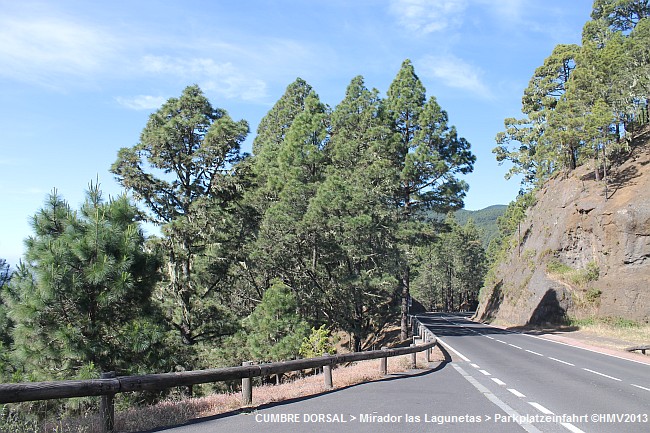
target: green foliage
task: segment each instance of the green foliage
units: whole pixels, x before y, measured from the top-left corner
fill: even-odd
[[[631,329],[640,328],[644,326],[642,323],[628,319],[623,318],[619,317],[590,317],[582,319],[571,318],[568,323],[569,325],[581,327],[582,326],[591,326],[601,324],[614,328],[619,329]]]
[[[600,298],[602,294],[602,290],[595,288],[590,288],[585,295],[587,302],[592,303],[596,303]]]
[[[158,276],[156,258],[144,251],[144,238],[137,222],[138,212],[125,195],[104,202],[97,186],[91,184],[85,202],[76,213],[53,191],[45,205],[32,219],[33,235],[26,240],[27,251],[9,286],[4,289],[2,297],[14,325],[11,333],[14,349],[12,354],[25,379],[36,380],[66,379],[84,376],[90,364],[95,371],[115,371],[126,373],[165,367],[170,359],[166,359],[163,344],[165,330],[158,325],[159,314],[150,301],[152,291]]]
[[[224,305],[229,302],[231,283],[228,272],[230,266],[238,261],[236,255],[241,244],[241,223],[234,210],[242,186],[232,165],[241,160],[240,147],[249,131],[246,121],[233,121],[223,109],[213,108],[197,85],[186,87],[180,98],[171,98],[157,111],[151,115],[137,145],[131,148],[121,148],[111,170],[122,184],[147,206],[150,220],[162,225],[163,238],[157,245],[160,255],[165,258],[167,274],[156,295],[164,309],[168,322],[179,334],[184,344],[190,345],[203,341],[212,341],[234,332],[232,310]]]
[[[415,277],[413,287],[415,296],[428,310],[439,309],[446,311],[458,311],[463,303],[467,307],[475,305],[487,270],[485,251],[480,242],[479,232],[471,219],[463,226],[459,226],[451,212],[445,221],[448,231],[440,234],[431,243],[418,249],[419,262],[415,269]]]
[[[505,130],[496,136],[498,146],[493,150],[499,162],[509,161],[514,165],[506,177],[520,173],[525,187],[538,185],[558,170],[571,170],[589,161],[593,161],[596,179],[607,179],[606,174],[610,157],[626,147],[625,136],[648,121],[648,105],[650,58],[649,3],[644,0],[596,0],[593,5],[592,18],[583,28],[582,46],[559,44],[534,73],[522,99],[522,112],[527,116],[522,119],[509,118],[505,120]]]
[[[295,296],[287,285],[278,280],[274,280],[269,288],[264,294],[262,301],[245,321],[245,327],[247,331],[247,344],[254,359],[267,362],[294,359],[299,353],[302,342],[309,332],[309,327],[300,317],[297,313],[297,304]]]
[[[556,259],[552,259],[547,264],[547,272],[556,275],[562,279],[574,285],[580,286],[584,286],[590,282],[598,280],[599,276],[599,268],[596,262],[589,262],[583,269],[575,269],[563,263]]]
[[[336,350],[331,341],[331,333],[324,323],[318,328],[312,327],[310,335],[304,338],[299,350],[300,356],[304,358],[310,358],[322,356],[324,354],[328,354],[332,355],[336,353]]]

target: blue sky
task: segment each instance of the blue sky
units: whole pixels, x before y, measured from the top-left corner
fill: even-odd
[[[313,86],[323,102],[333,107],[343,98],[346,87],[354,76],[363,74],[367,86],[385,93],[404,59],[411,59],[430,96],[434,95],[478,157],[474,172],[465,179],[470,185],[465,208],[474,209],[511,202],[519,188],[517,180],[505,181],[503,177],[508,167],[499,167],[491,152],[505,117],[519,117],[522,92],[533,72],[558,43],[579,43],[582,26],[589,18],[592,0],[369,0],[185,1],[114,0],[109,2],[0,0],[0,256],[15,265],[23,251],[23,239],[32,233],[28,222],[54,187],[76,209],[90,180],[98,178],[106,195],[116,195],[122,191],[108,171],[120,147],[135,145],[150,113],[189,84],[199,84],[214,106],[226,109],[234,119],[247,119],[252,131],[243,149],[248,152],[258,123],[290,83],[300,76]]]

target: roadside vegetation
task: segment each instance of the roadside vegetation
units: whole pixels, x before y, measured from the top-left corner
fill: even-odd
[[[162,427],[178,425],[194,419],[229,413],[233,414],[254,411],[257,407],[282,401],[328,392],[324,388],[322,374],[313,374],[302,377],[298,376],[290,377],[279,385],[257,383],[253,390],[253,406],[243,407],[241,403],[241,393],[234,391],[222,392],[191,399],[180,391],[155,404],[142,407],[123,406],[116,412],[116,432],[137,432]],[[19,416],[17,412],[6,406],[0,420],[0,433],[101,433],[97,413],[89,410],[76,416],[58,420],[45,417],[33,417],[28,419]],[[369,360],[333,369],[333,380],[334,390],[345,388],[357,384],[379,380],[383,378],[379,371],[379,360]],[[388,374],[396,374],[409,370],[410,355],[391,358],[388,361]],[[416,368],[421,369],[429,368],[423,353],[418,353]],[[432,354],[432,362],[438,362],[445,359],[437,347]],[[22,404],[20,409],[29,410],[28,405]],[[116,403],[120,406],[119,397]]]

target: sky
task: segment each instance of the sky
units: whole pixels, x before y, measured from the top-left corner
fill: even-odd
[[[76,210],[83,201],[88,182],[98,180],[106,197],[123,192],[109,170],[120,148],[136,145],[149,116],[170,97],[178,97],[187,85],[198,84],[215,107],[226,109],[233,119],[249,121],[251,132],[242,149],[249,153],[258,123],[298,76],[314,87],[322,102],[334,107],[343,99],[346,87],[355,76],[362,75],[368,88],[377,88],[383,97],[405,58],[411,60],[430,97],[434,95],[461,136],[468,140],[477,159],[473,173],[464,178],[470,187],[465,202],[466,209],[475,210],[512,201],[520,188],[518,180],[504,180],[508,165],[499,166],[491,152],[496,145],[494,139],[507,117],[521,117],[521,95],[534,71],[559,43],[579,43],[581,31],[591,12],[592,0],[289,0],[261,1],[139,0],[91,2],[85,0],[31,1],[0,0],[0,257],[15,265],[24,252],[23,240],[32,234],[30,218],[38,211],[53,188]]]

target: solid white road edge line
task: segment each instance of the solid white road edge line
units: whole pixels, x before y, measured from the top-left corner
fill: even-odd
[[[553,415],[554,413],[548,409],[538,403],[534,402],[528,402],[529,404],[537,409],[541,412],[547,415]]]
[[[585,433],[584,431],[574,425],[570,423],[564,422],[560,422],[559,424],[561,425],[572,432],[577,433]],[[541,405],[535,402],[529,402],[529,404],[541,411],[543,413],[547,415],[555,415],[553,412]]]
[[[453,363],[452,366],[468,381],[489,400],[514,419],[522,419],[522,416],[511,407],[497,397],[459,366]],[[530,433],[543,433],[530,423],[519,423],[520,426]]]
[[[470,362],[470,361],[467,357],[463,355],[452,347],[443,341],[441,338],[437,337],[437,341],[442,344],[446,348],[450,350],[462,359],[463,361]]]

